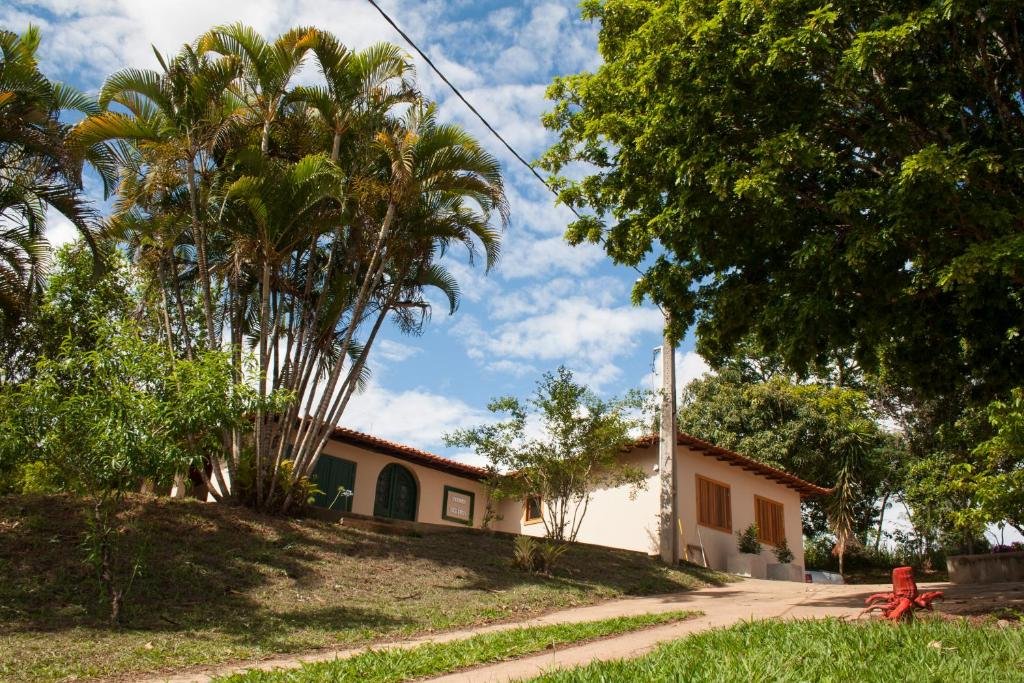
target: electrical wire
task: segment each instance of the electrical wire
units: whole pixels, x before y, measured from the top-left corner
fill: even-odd
[[[552,186],[548,180],[514,148],[474,106],[406,32],[401,29],[398,25],[375,0],[367,0],[393,29],[398,32],[408,45],[420,55],[433,71],[518,161],[524,166],[554,195],[557,200],[561,201],[558,191]],[[562,202],[578,219],[584,218],[572,205]],[[632,269],[642,278],[645,274],[635,265],[629,264]],[[652,300],[655,304],[667,318],[667,314],[664,308],[656,301]],[[603,235],[599,238],[602,245],[607,248],[607,242]]]

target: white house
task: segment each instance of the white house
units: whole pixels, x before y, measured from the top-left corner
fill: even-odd
[[[821,487],[736,453],[682,433],[677,438],[675,466],[678,518],[675,525],[679,558],[725,570],[737,567],[739,556],[736,533],[756,522],[768,564],[775,561],[770,552],[784,538],[794,554],[793,567],[803,567],[801,499],[829,492]],[[327,492],[315,502],[347,513],[428,523],[481,527],[488,504],[484,470],[407,446],[344,428],[336,429],[314,473],[319,488]],[[656,437],[641,438],[623,457],[647,474],[646,487],[633,495],[627,486],[595,490],[577,541],[656,554],[659,550],[658,520],[660,485]],[[490,523],[494,530],[538,536],[544,535],[542,502],[535,497],[526,501],[503,501],[495,505],[496,518]],[[339,485],[352,492],[351,497],[335,497]],[[764,564],[749,571],[756,576],[764,575]]]

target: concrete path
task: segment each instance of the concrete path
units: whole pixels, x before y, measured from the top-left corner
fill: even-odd
[[[656,627],[577,646],[569,646],[542,654],[474,669],[436,679],[440,681],[506,681],[538,675],[546,670],[580,665],[588,662],[641,656],[661,643],[703,630],[731,625],[742,620],[776,618],[855,617],[863,607],[865,597],[874,592],[892,590],[887,586],[842,586],[755,580],[746,580],[738,583],[675,594],[618,600],[555,612],[528,620],[429,635],[408,640],[372,645],[374,649],[409,648],[426,643],[440,643],[463,639],[479,634],[521,627],[584,622],[621,616],[682,610],[702,611],[704,616],[678,623]],[[350,657],[365,652],[367,648],[320,651],[306,655],[285,657],[149,679],[149,683],[206,683],[214,677],[254,669],[294,668],[304,663]],[[935,584],[930,588],[956,591],[957,587]]]

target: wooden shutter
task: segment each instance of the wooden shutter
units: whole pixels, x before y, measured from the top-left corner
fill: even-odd
[[[777,546],[785,539],[784,520],[784,508],[782,504],[755,495],[755,522],[758,528],[759,541],[770,545]]]
[[[697,475],[697,495],[698,523],[704,526],[731,533],[732,529],[731,506],[731,494],[728,486]]]

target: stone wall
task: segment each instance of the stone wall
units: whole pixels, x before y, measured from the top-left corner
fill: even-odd
[[[947,557],[947,565],[950,581],[954,583],[972,584],[993,583],[1016,581],[1024,581],[1024,552],[983,554],[953,556]]]

